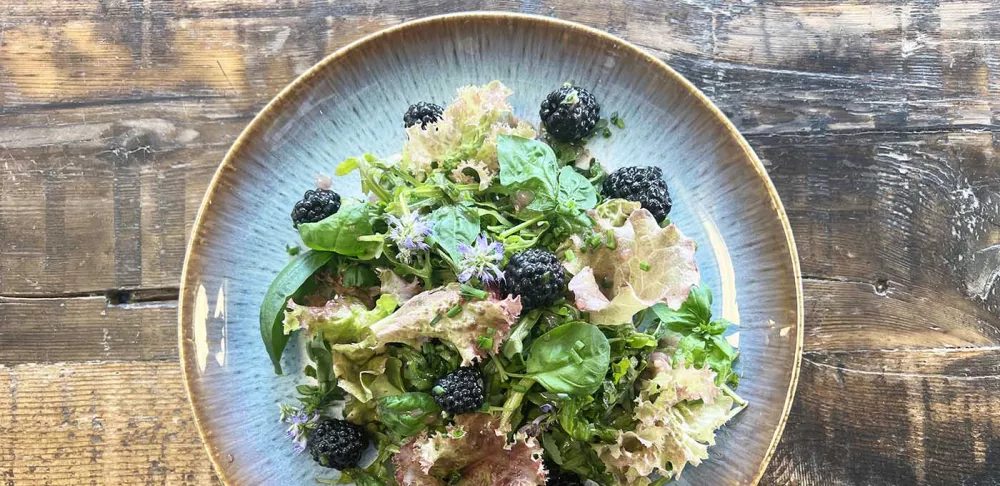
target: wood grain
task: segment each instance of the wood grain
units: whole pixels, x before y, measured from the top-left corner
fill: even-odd
[[[1000,93],[1000,6],[990,1],[926,2],[738,2],[627,0],[589,3],[570,0],[413,2],[220,0],[127,2],[123,0],[0,0],[0,366],[10,391],[0,395],[0,478],[11,484],[205,484],[214,480],[186,405],[176,360],[172,301],[188,232],[210,175],[243,126],[282,87],[328,53],[366,33],[424,15],[475,9],[517,10],[575,20],[623,36],[661,57],[705,91],[734,121],[764,160],[791,217],[806,277],[807,349],[798,398],[787,430],[764,485],[1000,484],[1000,434],[996,425],[1000,331],[1000,158],[996,152]]]
[[[998,348],[978,350],[890,351],[819,354],[807,353],[804,360],[797,398],[783,439],[762,484],[873,485],[930,484],[951,485],[994,485],[1000,476],[1000,426],[995,411],[1000,404],[1000,373]]]
[[[0,362],[8,366],[27,363],[77,362],[95,360],[150,360],[175,362],[177,358],[176,334],[177,318],[176,289],[166,289],[157,297],[170,299],[125,303],[110,302],[107,296],[68,298],[0,298],[0,342],[5,343],[0,349]]]
[[[110,362],[67,365],[22,365],[0,368],[0,386],[9,391],[0,396],[0,476],[9,484],[171,484],[186,485],[209,484],[216,482],[211,466],[205,457],[181,381],[180,368],[174,362]]]

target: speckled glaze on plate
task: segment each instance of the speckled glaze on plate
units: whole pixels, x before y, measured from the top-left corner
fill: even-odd
[[[628,127],[591,143],[591,151],[610,168],[632,164],[661,166],[673,197],[672,221],[700,244],[697,256],[704,281],[716,294],[714,311],[739,324],[741,393],[752,405],[720,431],[710,459],[698,467],[688,467],[676,485],[757,484],[782,433],[797,381],[803,334],[801,284],[796,251],[784,209],[758,158],[724,115],[698,90],[662,62],[624,41],[594,29],[551,18],[503,13],[467,13],[428,18],[393,27],[357,41],[326,58],[281,92],[250,124],[234,144],[212,180],[194,226],[183,271],[179,317],[179,335],[183,369],[197,424],[217,472],[228,485],[315,485],[315,477],[336,477],[335,471],[316,466],[307,454],[295,456],[277,418],[277,403],[293,399],[303,360],[294,339],[283,361],[286,376],[275,376],[259,336],[258,308],[269,283],[287,261],[285,245],[299,242],[289,218],[290,209],[319,174],[331,174],[339,160],[369,151],[385,156],[400,150],[404,135],[401,117],[410,103],[421,100],[447,104],[459,86],[499,79],[514,90],[512,101],[516,114],[538,124],[538,108],[545,94],[569,80],[590,89],[602,104],[603,115],[618,111]],[[334,179],[334,189],[345,195],[360,196],[357,177]]]

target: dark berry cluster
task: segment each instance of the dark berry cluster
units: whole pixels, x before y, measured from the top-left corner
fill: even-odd
[[[662,170],[658,167],[643,167],[631,166],[617,169],[603,181],[602,192],[607,198],[619,198],[638,202],[653,215],[658,222],[662,222],[670,212],[672,204],[667,187],[662,175]]]
[[[439,121],[443,113],[443,109],[438,105],[426,102],[419,102],[410,106],[404,115],[403,120],[406,128],[419,124],[425,129],[426,125]]]
[[[583,88],[571,86],[564,86],[549,94],[541,104],[540,115],[543,125],[550,136],[556,140],[563,142],[573,142],[581,139],[591,134],[596,126],[600,116],[600,106],[593,95]]]
[[[481,372],[473,366],[460,368],[438,379],[432,390],[432,395],[442,409],[453,414],[459,414],[477,411],[481,408],[485,401],[483,378]]]
[[[314,190],[307,190],[304,194],[304,198],[296,203],[291,213],[291,217],[293,221],[293,226],[298,227],[299,224],[317,222],[336,213],[340,209],[341,203],[341,198],[336,192],[324,189],[318,189]]]
[[[323,466],[341,470],[357,466],[368,443],[360,426],[338,419],[322,419],[308,437],[308,448],[314,460]]]
[[[504,279],[502,285],[502,292],[506,295],[520,296],[524,311],[551,305],[563,295],[566,284],[565,272],[559,259],[553,253],[540,249],[532,248],[513,256],[504,269]]]

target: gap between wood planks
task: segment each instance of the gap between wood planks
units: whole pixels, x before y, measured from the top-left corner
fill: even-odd
[[[0,298],[19,299],[64,299],[105,297],[108,306],[127,306],[147,304],[153,304],[178,301],[179,297],[179,287],[156,287],[154,288],[121,288],[91,291],[40,293],[22,293],[0,294]]]

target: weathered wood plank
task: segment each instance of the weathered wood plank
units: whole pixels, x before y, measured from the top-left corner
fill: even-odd
[[[1000,239],[1000,158],[997,153],[997,132],[983,131],[909,133],[865,132],[847,135],[753,136],[750,141],[764,160],[787,209],[793,227],[805,276],[866,282],[891,295],[895,286],[910,295],[910,305],[921,314],[933,313],[932,306],[950,307],[997,326],[1000,310],[995,281]]]
[[[186,102],[176,101],[167,106],[157,103],[136,107],[118,105],[94,109],[84,121],[68,110],[5,117],[19,127],[0,132],[0,272],[0,294],[9,296],[90,292],[123,287],[174,287],[178,281],[187,235],[211,175],[246,119],[221,105],[197,118],[183,115]],[[38,125],[40,116],[53,119],[52,123]]]
[[[376,8],[368,2],[177,2],[142,5],[113,3],[100,7],[89,2],[38,2],[12,9],[4,23],[6,43],[0,50],[0,63],[9,66],[0,76],[3,109],[54,104],[153,98],[157,96],[231,96],[263,102],[295,76],[329,52],[366,33],[419,16],[477,7],[554,15],[611,31],[652,50],[677,68],[717,101],[745,133],[858,129],[896,129],[990,124],[996,120],[1000,65],[995,41],[1000,30],[992,21],[998,7],[990,2],[955,2],[942,5],[901,5],[892,2],[835,4],[803,0],[774,5],[699,1],[670,4],[652,1],[619,1],[586,5],[572,0],[552,0],[543,2],[490,1],[479,4],[446,5],[435,2],[395,2]]]
[[[946,485],[988,485],[1000,482],[1000,425],[995,412],[1000,405],[1000,352],[992,348],[981,350],[894,351],[843,353],[807,353],[804,359],[796,401],[781,443],[762,484],[839,485],[890,485],[913,484]]]
[[[31,484],[164,484],[197,485],[218,483],[205,453],[190,411],[177,362],[120,362],[65,365],[22,365],[0,368],[0,420],[0,476],[8,485]]]
[[[74,362],[104,360],[177,360],[177,306],[174,300],[137,302],[120,304],[110,301],[104,296],[68,298],[0,298],[0,360],[0,364],[10,366],[26,363]],[[160,297],[176,297],[176,289],[167,289]]]

